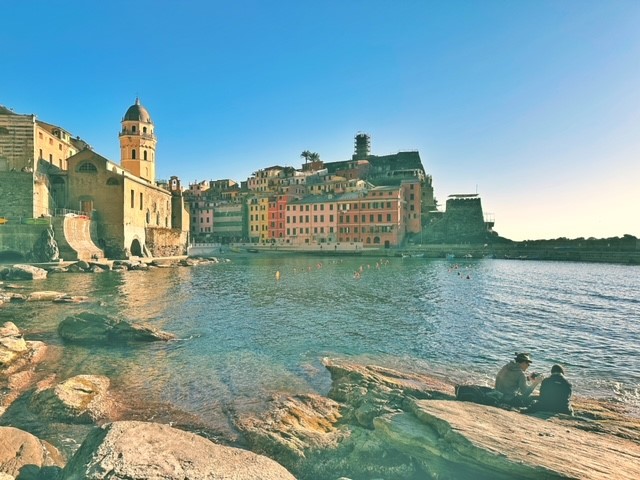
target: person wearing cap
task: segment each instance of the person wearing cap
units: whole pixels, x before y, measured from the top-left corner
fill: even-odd
[[[528,353],[516,353],[514,360],[503,366],[496,376],[495,386],[495,390],[502,394],[502,402],[515,407],[522,407],[530,405],[533,400],[530,396],[543,379],[542,375],[532,378],[529,382],[525,372],[533,361]]]
[[[561,413],[573,415],[573,410],[571,405],[572,385],[564,376],[564,370],[562,366],[555,364],[551,369],[551,375],[543,380],[540,389],[540,395],[539,400],[531,405],[525,412],[530,413],[539,411]]]

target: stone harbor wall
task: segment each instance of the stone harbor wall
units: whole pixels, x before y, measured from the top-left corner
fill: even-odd
[[[0,218],[9,218],[10,223],[14,218],[29,218],[33,217],[33,208],[34,182],[33,173],[16,171],[0,171]]]
[[[146,238],[146,245],[153,257],[166,257],[186,255],[187,251],[187,233],[178,229],[158,228],[147,228],[145,232]]]

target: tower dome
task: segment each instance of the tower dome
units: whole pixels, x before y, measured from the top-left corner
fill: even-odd
[[[135,104],[129,107],[124,116],[123,121],[133,121],[140,122],[153,123],[148,112],[145,107],[140,104],[139,98],[136,97]]]
[[[157,140],[154,131],[154,125],[147,110],[140,103],[139,98],[136,98],[135,104],[129,107],[121,123],[122,127],[119,133],[121,152],[121,166],[135,175],[151,182],[155,182],[155,156]]]

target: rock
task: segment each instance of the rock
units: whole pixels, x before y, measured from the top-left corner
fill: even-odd
[[[57,298],[52,301],[55,303],[83,303],[88,301],[90,297],[84,296],[80,296],[64,295],[62,296]]]
[[[165,341],[174,339],[175,335],[160,330],[148,324],[135,324],[101,315],[88,312],[83,312],[74,316],[68,317],[58,325],[58,334],[66,341],[78,343],[115,342],[125,342]]]
[[[292,397],[279,396],[272,399],[269,411],[265,414],[249,417],[239,417],[235,423],[237,427],[245,436],[252,450],[265,452],[276,458],[286,458],[290,461],[305,457],[305,452],[309,450],[327,449],[335,449],[337,445],[344,437],[344,433],[335,426],[341,417],[338,403],[326,398],[316,395],[299,395]]]
[[[98,262],[91,262],[90,265],[91,269],[95,271],[96,268],[101,270],[104,271],[110,271],[112,266],[108,263]]]
[[[149,269],[149,266],[145,263],[140,262],[142,263],[138,263],[132,264],[129,268],[129,270],[135,271],[139,270],[140,271],[145,271]]]
[[[116,479],[141,480],[145,479],[186,480],[220,480],[224,479],[245,480],[296,480],[284,467],[269,458],[239,449],[218,445],[202,437],[164,425],[133,421],[125,421],[108,424],[91,432],[63,471],[62,480],[97,480]]]
[[[56,299],[65,295],[66,294],[62,292],[52,291],[38,291],[30,293],[27,297],[27,301],[55,301]]]
[[[21,333],[13,323],[7,321],[0,329],[0,393],[0,415],[31,385],[35,377],[35,365],[43,360],[47,349],[43,343],[38,341],[25,341]]]
[[[66,273],[69,271],[68,268],[59,266],[56,266],[52,267],[48,267],[47,269],[49,273]]]
[[[87,375],[77,375],[51,388],[36,393],[32,400],[31,408],[42,417],[57,421],[63,420],[73,423],[91,423],[112,416],[114,409],[114,402],[108,393],[110,382],[106,376]]]
[[[45,279],[47,276],[47,271],[41,268],[36,267],[31,265],[21,264],[16,264],[11,267],[5,277],[8,280],[32,280]]]
[[[11,322],[5,322],[0,329],[0,368],[6,368],[16,361],[19,358],[27,353],[29,349],[25,340],[16,325]]]
[[[374,419],[375,432],[395,450],[409,454],[423,465],[428,472],[440,478],[512,479],[565,478],[598,479],[640,479],[640,446],[634,442],[614,437],[593,434],[518,413],[466,402],[439,400],[415,400],[411,412],[397,412]]]
[[[22,302],[26,301],[28,297],[25,295],[16,293],[12,293],[10,294],[9,295],[9,301],[12,302]]]
[[[450,399],[455,398],[453,386],[434,378],[414,373],[401,372],[387,368],[371,365],[365,366],[347,362],[340,362],[324,358],[322,362],[331,373],[332,383],[328,396],[334,400],[345,404],[342,410],[343,420],[349,423],[354,423],[367,428],[373,428],[373,419],[380,415],[402,408],[408,397],[423,399],[428,398]]]
[[[31,434],[13,427],[0,427],[0,473],[0,479],[5,478],[56,478],[64,464],[64,459],[58,450],[47,442],[39,439]]]
[[[52,226],[50,225],[41,235],[34,245],[32,255],[34,261],[39,263],[57,261],[59,258],[59,249],[57,243],[54,238],[54,231]]]

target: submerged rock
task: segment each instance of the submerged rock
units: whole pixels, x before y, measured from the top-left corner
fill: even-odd
[[[247,451],[219,445],[195,434],[179,430],[166,425],[133,421],[125,421],[108,424],[91,432],[64,469],[62,480],[98,480],[115,479],[142,480],[151,478],[170,480],[199,480],[203,479],[216,480],[230,479],[239,480],[296,480],[284,467],[269,458]]]
[[[61,420],[73,423],[90,423],[111,416],[114,409],[114,402],[108,393],[110,382],[106,376],[86,375],[77,375],[51,388],[36,393],[33,398],[31,408],[41,416],[50,420],[60,421]]]
[[[39,439],[31,434],[13,427],[0,427],[0,478],[28,478],[32,479],[41,478],[55,479],[64,465],[64,458],[56,448],[47,442]]]
[[[53,300],[54,303],[83,303],[88,301],[89,297],[85,296],[71,295],[63,295]]]
[[[66,295],[64,292],[50,291],[38,291],[30,293],[27,297],[27,301],[54,301],[57,299]]]
[[[176,338],[173,334],[162,331],[148,324],[131,324],[127,322],[102,315],[88,312],[84,312],[68,317],[58,325],[58,334],[66,341],[78,343],[117,342],[127,342],[166,341]]]

